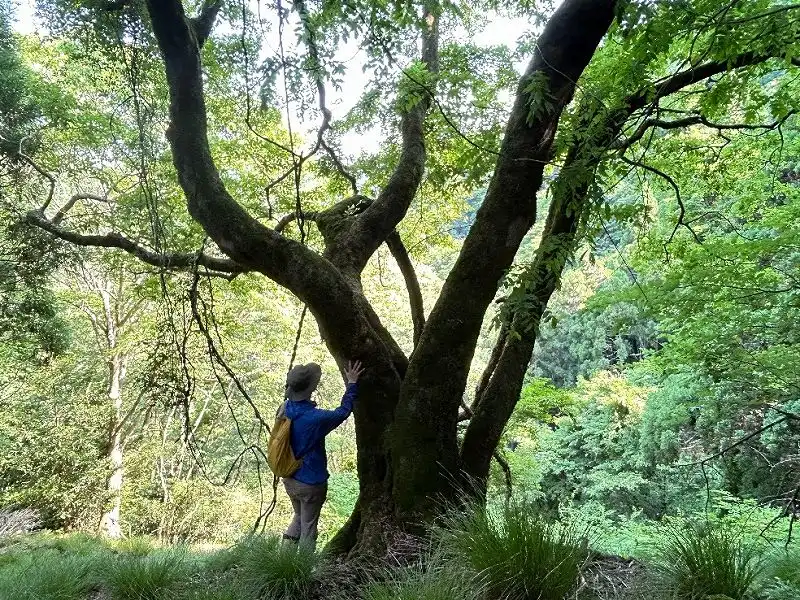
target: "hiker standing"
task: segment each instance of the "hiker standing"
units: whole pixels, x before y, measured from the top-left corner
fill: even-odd
[[[292,476],[283,478],[283,483],[292,504],[294,513],[292,521],[284,534],[284,539],[304,542],[315,546],[318,532],[318,522],[322,506],[327,496],[328,480],[327,459],[324,440],[327,435],[345,421],[351,413],[357,393],[357,382],[363,370],[359,361],[349,363],[345,373],[347,384],[340,406],[334,410],[319,409],[310,399],[317,387],[321,376],[321,367],[315,363],[295,366],[287,375],[286,388],[286,401],[281,409],[290,422],[290,444],[293,455],[303,463]]]

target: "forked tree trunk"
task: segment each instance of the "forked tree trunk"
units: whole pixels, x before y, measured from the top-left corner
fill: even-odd
[[[336,217],[336,206],[318,220],[327,246],[325,258],[253,220],[225,189],[209,150],[199,48],[206,38],[220,2],[206,3],[199,19],[187,19],[181,1],[147,1],[153,28],[164,58],[171,99],[169,140],[179,181],[187,197],[189,211],[224,252],[244,267],[261,272],[296,294],[312,310],[328,348],[340,364],[353,357],[364,361],[367,367],[355,411],[360,491],[354,514],[331,543],[336,550],[374,553],[392,544],[395,534],[417,529],[419,523],[433,514],[441,496],[451,496],[460,466],[456,431],[458,410],[483,317],[536,214],[536,196],[563,109],[572,98],[577,81],[612,22],[617,0],[565,0],[546,27],[519,90],[490,189],[409,363],[363,296],[359,279],[368,258],[391,235],[404,216],[423,176],[425,149],[422,123],[431,99],[427,97],[401,116],[403,147],[397,167],[377,199],[358,215],[340,216],[333,227],[326,227],[326,217]],[[426,12],[427,29],[423,35],[423,60],[434,74],[438,59],[437,15]]]
[[[28,221],[74,243],[122,248],[155,266],[187,267],[198,264],[228,272],[258,271],[295,294],[312,311],[328,348],[341,367],[349,359],[361,359],[367,368],[355,409],[360,493],[353,515],[331,544],[338,551],[374,552],[392,544],[394,534],[407,532],[434,514],[441,499],[450,497],[469,476],[485,489],[490,460],[519,395],[541,317],[575,241],[580,219],[589,205],[588,194],[597,165],[609,148],[625,149],[624,143],[612,143],[628,119],[640,109],[640,125],[626,141],[633,144],[650,127],[674,128],[703,119],[662,120],[649,118],[659,99],[716,74],[762,62],[785,52],[797,39],[776,41],[772,51],[748,52],[701,64],[645,85],[610,108],[591,102],[579,109],[565,163],[553,188],[553,200],[539,252],[526,281],[527,308],[510,312],[505,328],[517,335],[502,335],[484,377],[461,449],[457,437],[458,414],[481,325],[502,278],[536,217],[537,195],[563,110],[571,100],[578,81],[623,2],[615,0],[565,0],[544,28],[532,60],[520,84],[487,195],[427,323],[410,261],[396,232],[422,180],[426,159],[424,120],[435,88],[419,90],[421,99],[400,116],[402,147],[389,181],[374,201],[352,198],[314,216],[327,246],[323,256],[253,219],[227,192],[212,158],[208,142],[200,49],[210,32],[223,0],[204,0],[199,17],[187,19],[181,0],[146,0],[150,21],[164,59],[170,97],[170,126],[167,134],[179,182],[186,196],[189,213],[231,260],[187,253],[157,256],[118,234],[86,237],[60,229],[58,217],[47,221],[43,210],[28,214]],[[388,243],[408,283],[414,321],[415,351],[408,359],[380,321],[363,294],[360,278],[367,261],[382,243]],[[423,0],[422,59],[434,82],[438,71],[438,1]],[[306,2],[293,3],[307,29],[304,39],[314,60],[319,56]],[[113,471],[108,487],[122,485],[121,440],[113,439],[110,446],[121,450],[109,458],[121,467]],[[323,120],[316,150],[330,124],[330,114],[322,103]],[[323,82],[317,81],[322,102]]]

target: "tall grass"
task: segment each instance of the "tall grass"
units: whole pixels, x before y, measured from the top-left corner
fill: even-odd
[[[0,573],[0,600],[85,600],[94,586],[91,576],[94,563],[92,557],[80,556],[65,556],[55,551],[42,551],[36,555],[30,554],[7,566]]]
[[[560,600],[575,587],[587,556],[585,533],[571,526],[549,521],[542,516],[530,505],[521,501],[516,501],[495,510],[488,510],[479,505],[471,505],[466,508],[450,512],[437,529],[437,536],[455,564],[469,568],[473,572],[472,582],[486,591],[490,598],[509,600]]]
[[[115,600],[161,600],[166,592],[177,588],[179,584],[186,584],[191,574],[191,566],[187,560],[185,549],[174,549],[163,551],[154,551],[145,555],[120,555],[111,557],[102,564],[101,578],[104,590]]]
[[[671,525],[664,528],[664,534],[654,566],[657,588],[668,597],[677,600],[703,600],[708,597],[718,596],[738,600],[752,600],[758,597],[757,589],[764,564],[757,549],[753,546],[744,543],[738,533],[728,527],[690,526]]]
[[[439,558],[429,557],[424,561],[402,569],[388,569],[380,574],[379,580],[366,584],[361,595],[362,600],[477,600],[482,597],[479,589],[463,569],[443,562]]]
[[[321,563],[320,556],[307,546],[286,543],[276,536],[253,536],[243,540],[235,546],[214,558],[211,563],[215,568],[229,571],[229,580],[234,580],[244,597],[271,600],[291,600],[309,597],[314,583],[314,576]]]

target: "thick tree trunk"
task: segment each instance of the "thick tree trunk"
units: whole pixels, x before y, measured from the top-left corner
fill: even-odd
[[[405,528],[432,505],[433,495],[446,489],[459,467],[456,434],[457,411],[483,315],[535,214],[535,199],[562,110],[572,97],[576,82],[613,19],[615,0],[566,0],[540,37],[537,53],[519,87],[518,96],[489,193],[450,278],[416,349],[412,371],[362,295],[358,274],[369,256],[402,219],[420,181],[425,156],[421,125],[429,99],[402,117],[403,152],[391,180],[376,201],[332,240],[326,239],[326,259],[256,222],[231,198],[220,179],[209,150],[199,51],[205,36],[185,17],[181,3],[148,1],[153,27],[164,57],[171,98],[169,139],[180,183],[186,193],[189,211],[231,259],[263,273],[294,292],[312,310],[328,348],[340,364],[351,358],[364,359],[368,368],[355,409],[360,490],[357,507],[350,521],[333,543],[341,549],[374,549],[389,545],[395,522]],[[427,14],[428,31],[423,37],[423,59],[435,73],[437,61],[436,15]]]
[[[534,261],[527,273],[524,294],[526,301],[518,305],[522,308],[510,310],[511,330],[515,333],[504,337],[499,358],[488,373],[488,380],[475,402],[472,418],[465,433],[461,454],[463,470],[479,494],[485,494],[491,458],[500,440],[503,430],[517,403],[537,337],[542,316],[559,281],[567,260],[574,250],[579,223],[587,211],[590,199],[589,190],[595,176],[595,171],[608,146],[618,133],[624,121],[621,113],[608,118],[591,98],[578,109],[581,118],[563,167],[552,187],[552,200],[541,241]]]
[[[484,315],[498,288],[501,278],[510,266],[524,236],[533,224],[536,214],[536,194],[542,183],[544,167],[551,158],[551,148],[561,114],[573,95],[576,83],[612,22],[616,5],[616,0],[566,0],[549,21],[538,41],[536,54],[519,84],[515,103],[492,180],[480,210],[426,325],[404,381],[393,430],[393,459],[395,463],[393,494],[398,509],[414,522],[417,514],[434,508],[440,495],[449,495],[460,469],[456,431],[459,408]]]

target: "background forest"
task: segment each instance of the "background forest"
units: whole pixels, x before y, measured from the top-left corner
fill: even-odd
[[[92,583],[51,593],[37,583],[75,570],[83,555],[127,557],[101,588],[111,598],[207,598],[306,597],[318,558],[289,556],[268,537],[244,536],[282,531],[292,510],[260,454],[291,363],[318,361],[324,373],[317,400],[327,408],[337,405],[344,386],[313,317],[293,294],[257,273],[221,273],[211,264],[147,264],[136,253],[198,253],[213,244],[189,215],[164,132],[169,124],[168,85],[157,48],[133,8],[105,12],[101,2],[39,2],[33,28],[29,9],[0,0],[0,572],[1,598],[90,598]],[[800,598],[800,564],[792,533],[800,508],[800,74],[800,6],[785,2],[697,2],[643,2],[605,38],[581,80],[581,93],[613,102],[627,80],[676,71],[707,14],[741,34],[719,34],[716,44],[734,47],[755,39],[781,40],[783,59],[714,75],[667,97],[608,147],[618,160],[601,162],[590,191],[591,205],[542,320],[522,390],[492,462],[485,518],[511,527],[520,506],[541,527],[570,523],[599,562],[554,595],[481,588],[481,593],[507,598],[634,597],[643,565],[664,565],[662,551],[681,547],[680,531],[713,531],[770,564],[747,589],[713,598]],[[326,3],[309,3],[332,49],[309,68],[299,7],[226,3],[202,53],[211,150],[227,188],[250,213],[317,250],[324,242],[310,216],[358,190],[372,197],[386,184],[401,147],[395,114],[418,91],[399,75],[401,67],[424,79],[426,71],[408,60],[417,42],[381,19],[384,11],[403,21],[402,3],[356,3],[388,38],[360,46],[326,22]],[[445,3],[438,89],[426,126],[429,162],[416,199],[398,229],[413,264],[426,312],[434,305],[485,196],[512,97],[524,63],[553,7],[545,2]],[[462,434],[474,395],[510,309],[525,304],[525,274],[540,252],[543,229],[570,137],[561,132],[546,170],[536,223],[526,236],[483,323],[465,396]],[[414,350],[417,331],[402,263],[383,245],[361,273],[364,294],[405,353]],[[321,546],[348,520],[359,493],[353,420],[329,435],[330,493],[322,515]],[[265,574],[267,563],[308,575],[300,584],[210,591],[175,582],[192,580],[204,548],[227,548],[243,538],[250,541],[211,555],[212,569]],[[464,589],[431,590],[432,570],[414,566],[371,590],[372,598],[466,598]],[[328,111],[307,71],[323,68],[330,103],[323,146],[298,167],[294,149],[315,144],[317,122]],[[473,41],[494,21],[520,27],[518,40]],[[115,586],[148,559],[151,571],[137,596]],[[142,245],[131,253],[114,248],[116,231]],[[572,106],[561,122],[577,128],[585,107]],[[710,599],[672,587],[662,597]],[[354,80],[346,61],[360,51]],[[461,549],[443,527],[444,547]],[[736,574],[751,563],[735,554]],[[634,37],[647,28],[648,43]]]

